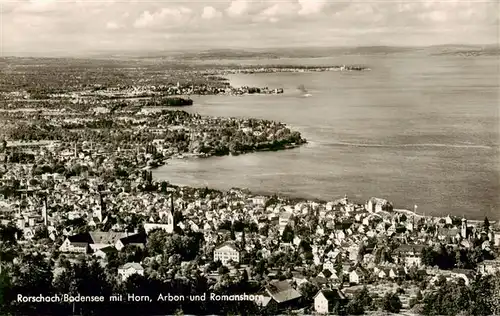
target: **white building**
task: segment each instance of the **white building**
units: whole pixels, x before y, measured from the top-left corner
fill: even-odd
[[[478,272],[482,274],[495,274],[496,272],[500,272],[500,260],[486,260],[484,261],[478,265]]]
[[[341,291],[337,289],[329,290],[331,289],[325,289],[318,292],[314,298],[314,307],[316,312],[320,314],[331,314],[336,302],[340,303],[346,299],[345,295]]]
[[[280,234],[283,234],[285,228],[290,222],[291,216],[292,218],[292,213],[290,212],[282,212],[279,216],[279,228]]]
[[[171,224],[149,223],[145,223],[144,225],[144,229],[147,235],[149,232],[156,229],[160,229],[165,231],[168,233],[172,233],[174,229],[174,226]]]
[[[499,247],[500,247],[500,234],[496,233],[498,234],[494,234],[493,237],[494,246]]]
[[[79,234],[67,237],[59,248],[60,253],[61,252],[72,253],[87,253],[89,249],[89,245],[92,241],[88,233],[82,233],[84,234]]]
[[[390,205],[388,201],[387,200],[378,198],[372,197],[367,202],[365,206],[366,210],[367,210],[370,212],[375,213],[383,211],[384,209]]]
[[[422,264],[421,257],[413,255],[414,256],[409,256],[405,257],[405,265],[407,266],[411,266],[420,267]]]
[[[329,260],[328,260],[323,264],[323,268],[324,270],[328,270],[333,273],[334,272],[336,272],[335,267],[335,265],[333,261]]]
[[[232,243],[231,242],[227,242],[217,247],[214,251],[214,261],[218,261],[219,259],[223,265],[227,265],[230,260],[234,262],[240,262],[240,252],[236,246]]]
[[[122,277],[122,281],[126,281],[128,277],[129,277],[134,274],[138,274],[142,276],[144,275],[144,269],[139,263],[131,262],[132,263],[127,263],[124,265],[118,268],[118,275]]]

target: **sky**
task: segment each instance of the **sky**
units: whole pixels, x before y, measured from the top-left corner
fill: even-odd
[[[206,0],[97,0],[0,0],[0,50],[3,55],[11,53],[31,53],[48,54],[56,52],[74,53],[112,51],[146,51],[227,48],[251,49],[255,48],[286,47],[398,46],[423,46],[447,44],[499,44],[500,0],[405,0],[341,0]]]

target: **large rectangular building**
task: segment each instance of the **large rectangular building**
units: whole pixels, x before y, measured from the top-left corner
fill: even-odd
[[[226,242],[215,249],[214,254],[214,261],[221,261],[222,265],[227,265],[229,261],[236,262],[240,263],[240,252],[239,250],[234,243],[228,242]]]

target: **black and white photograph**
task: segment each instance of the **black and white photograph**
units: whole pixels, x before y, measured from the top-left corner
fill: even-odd
[[[263,316],[282,315],[453,316],[500,315],[500,0],[0,0],[0,316],[116,316],[219,315]]]

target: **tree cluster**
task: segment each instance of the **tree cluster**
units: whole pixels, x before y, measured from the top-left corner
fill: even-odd
[[[193,100],[191,99],[187,99],[179,97],[169,97],[165,98],[154,98],[147,102],[147,106],[188,106],[193,104]]]
[[[421,308],[424,315],[456,315],[464,313],[468,315],[496,315],[500,310],[499,300],[500,288],[500,273],[495,275],[479,276],[467,287],[463,280],[455,281],[445,281],[438,285],[438,288],[424,296]]]
[[[253,301],[209,301],[196,301],[192,304],[189,300],[190,295],[197,295],[212,292],[221,295],[227,295],[247,293],[253,293],[259,289],[248,283],[248,275],[241,274],[231,278],[225,271],[221,280],[215,283],[195,271],[183,277],[167,278],[156,275],[132,275],[124,283],[116,278],[116,272],[108,267],[103,267],[99,261],[83,261],[73,264],[62,257],[57,264],[59,272],[54,275],[56,263],[52,260],[39,255],[24,255],[20,262],[7,269],[3,269],[0,275],[0,309],[3,315],[70,315],[75,313],[81,315],[139,315],[172,314],[179,310],[187,314],[205,315],[214,314],[224,315],[233,314],[253,315],[262,314]],[[26,296],[74,295],[91,296],[101,296],[105,298],[104,302],[81,302],[73,304],[66,302],[34,303],[18,302],[16,299],[19,294]],[[185,301],[173,302],[157,300],[160,294],[166,295],[168,293],[185,296]],[[130,294],[150,297],[151,302],[132,302],[126,300]],[[119,295],[123,296],[123,302],[109,302],[110,295]]]
[[[422,263],[427,266],[436,266],[442,269],[464,268],[465,269],[475,269],[479,263],[486,259],[491,259],[493,258],[491,254],[482,250],[480,246],[471,249],[448,247],[442,244],[433,247],[431,246],[424,248],[421,255]]]

